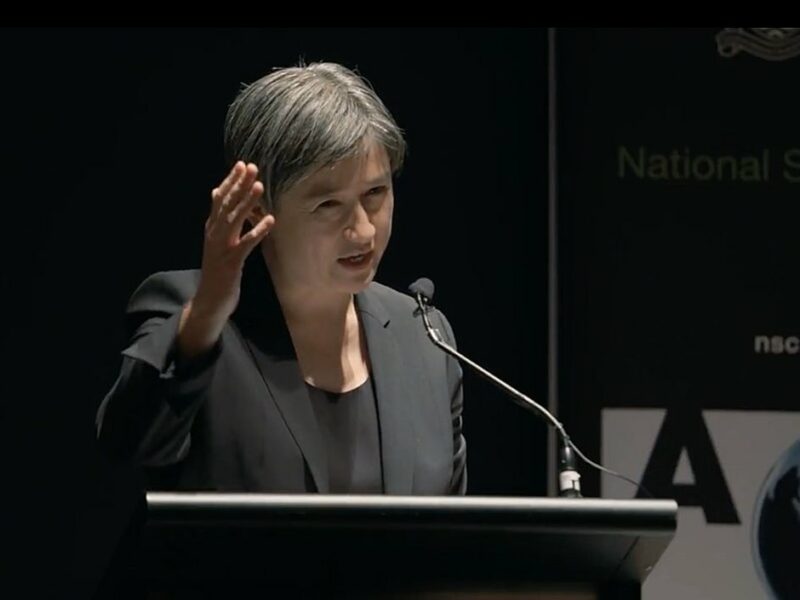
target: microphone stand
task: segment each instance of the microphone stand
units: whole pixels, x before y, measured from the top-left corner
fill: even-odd
[[[412,291],[415,295],[427,334],[433,343],[445,352],[467,365],[480,375],[507,393],[516,404],[528,410],[533,410],[537,415],[555,428],[558,434],[559,450],[558,454],[559,496],[576,498],[581,497],[580,486],[580,476],[576,467],[575,454],[572,443],[563,426],[550,412],[541,405],[517,390],[476,363],[445,342],[436,328],[432,327],[427,313],[430,308],[427,304],[427,300],[421,291]]]

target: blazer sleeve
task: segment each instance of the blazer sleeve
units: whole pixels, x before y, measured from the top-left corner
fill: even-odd
[[[178,364],[176,360],[175,343],[183,305],[194,295],[197,280],[190,271],[167,273],[158,273],[147,278],[132,295],[126,313],[127,346],[122,352],[122,362],[117,379],[99,407],[96,420],[98,442],[112,457],[143,466],[164,466],[181,461],[187,455],[191,442],[191,427],[210,383],[221,351],[221,340],[204,356],[189,364]]]
[[[448,385],[452,423],[454,453],[453,458],[453,470],[449,489],[449,493],[453,495],[466,495],[467,485],[466,442],[463,432],[463,371],[457,359],[447,355],[446,372]],[[435,313],[440,322],[445,339],[451,346],[456,347],[456,339],[451,326],[444,314],[437,310]]]

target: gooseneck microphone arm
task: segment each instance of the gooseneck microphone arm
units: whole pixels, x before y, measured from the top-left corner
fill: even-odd
[[[507,393],[514,402],[522,407],[533,411],[555,429],[559,435],[559,495],[565,497],[580,497],[580,477],[575,465],[575,448],[561,423],[544,407],[476,363],[445,342],[437,328],[432,327],[427,313],[432,309],[429,303],[433,295],[433,283],[428,279],[423,278],[411,285],[409,289],[416,299],[426,332],[431,341],[442,350],[468,366],[485,379],[489,381]]]

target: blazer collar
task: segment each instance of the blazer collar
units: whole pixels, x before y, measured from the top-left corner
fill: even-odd
[[[329,493],[328,463],[322,438],[298,362],[291,338],[268,270],[260,252],[256,249],[245,262],[239,305],[232,316],[247,344],[271,396],[306,460],[318,492]],[[377,405],[385,492],[389,494],[411,494],[413,487],[413,467],[415,460],[415,438],[409,402],[413,395],[413,375],[391,326],[390,312],[375,290],[371,286],[355,296],[356,307],[365,333]]]
[[[356,304],[365,334],[376,396],[380,431],[385,493],[399,495],[411,494],[413,487],[413,468],[416,448],[410,400],[414,397],[414,378],[420,375],[413,373],[391,324],[389,312],[374,289],[368,288],[356,295]]]

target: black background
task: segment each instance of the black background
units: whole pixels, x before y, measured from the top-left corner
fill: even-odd
[[[89,596],[95,588],[142,492],[138,474],[111,467],[94,445],[94,413],[115,378],[123,346],[122,313],[129,294],[152,271],[198,267],[210,189],[223,177],[222,126],[226,108],[241,87],[277,66],[292,66],[298,59],[335,61],[358,69],[370,80],[407,134],[410,155],[396,186],[395,232],[377,279],[401,290],[420,275],[432,278],[437,286],[435,302],[451,319],[461,350],[517,387],[545,403],[547,351],[547,187],[546,32],[542,29],[287,29],[4,29],[0,41],[4,86],[2,118],[2,317],[3,471],[10,491],[4,526],[13,558],[22,560],[25,582],[52,588],[58,597]],[[546,495],[545,427],[486,384],[467,373],[465,385],[465,432],[468,442],[469,494]]]
[[[800,286],[796,275],[800,246],[797,225],[800,220],[800,185],[783,179],[783,152],[800,146],[800,123],[796,117],[800,91],[800,59],[771,62],[744,52],[726,59],[717,52],[716,29],[566,29],[558,31],[558,85],[560,306],[560,406],[571,431],[591,455],[598,456],[601,407],[654,407],[671,409],[799,410],[798,355],[755,353],[755,335],[796,336],[800,330]],[[771,176],[766,182],[677,180],[657,181],[618,176],[618,146],[668,155],[674,150],[694,156],[760,156],[765,148],[771,152]],[[584,470],[588,493],[598,494],[596,472]]]

